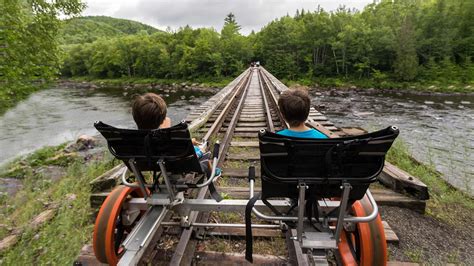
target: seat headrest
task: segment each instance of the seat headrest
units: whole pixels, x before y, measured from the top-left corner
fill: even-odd
[[[114,127],[99,121],[94,123],[94,127],[102,134],[107,141],[110,152],[118,159],[122,160],[127,164],[129,159],[133,159],[141,166],[141,170],[153,170],[157,169],[156,164],[158,160],[163,160],[168,164],[166,169],[173,168],[173,163],[176,167],[181,161],[183,172],[191,171],[200,172],[201,171],[190,136],[187,124],[183,122],[169,128],[151,130],[129,129],[123,129]]]

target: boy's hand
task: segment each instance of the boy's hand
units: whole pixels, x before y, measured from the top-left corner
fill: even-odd
[[[202,143],[199,142],[194,138],[192,138],[192,144],[196,146],[198,146]]]

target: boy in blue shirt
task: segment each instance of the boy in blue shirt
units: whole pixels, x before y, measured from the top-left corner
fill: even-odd
[[[288,123],[289,127],[288,129],[284,129],[276,133],[278,134],[291,137],[323,139],[328,137],[322,133],[315,129],[307,127],[305,124],[309,114],[311,102],[307,91],[300,89],[290,89],[281,93],[278,101],[278,105],[281,112],[285,121]]]

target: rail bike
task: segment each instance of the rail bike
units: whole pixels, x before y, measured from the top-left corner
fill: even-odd
[[[260,154],[261,194],[254,193],[255,181],[255,167],[249,167],[249,200],[220,199],[212,184],[219,177],[215,173],[219,156],[226,156],[219,153],[220,147],[218,141],[213,147],[211,176],[207,179],[201,168],[193,146],[187,125],[184,121],[170,128],[151,130],[120,129],[97,121],[94,126],[106,139],[111,153],[127,166],[122,175],[122,184],[114,189],[103,202],[95,222],[93,241],[94,253],[100,262],[112,265],[137,265],[159,228],[164,225],[170,213],[180,217],[179,225],[185,228],[222,226],[214,223],[193,223],[190,217],[198,212],[245,212],[246,240],[246,259],[252,263],[252,228],[265,225],[252,223],[252,215],[258,219],[269,221],[290,234],[299,255],[297,263],[304,265],[327,265],[329,256],[340,265],[385,265],[387,260],[387,249],[384,231],[377,205],[368,188],[382,170],[386,154],[399,132],[395,126],[363,135],[328,139],[298,139],[286,137],[264,130],[258,132]],[[212,198],[196,200],[189,191],[205,187],[210,187]]]

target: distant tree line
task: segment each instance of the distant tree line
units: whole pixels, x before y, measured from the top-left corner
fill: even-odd
[[[62,74],[68,76],[91,76],[101,78],[136,77],[171,78],[186,78],[224,76],[228,76],[236,74],[248,65],[253,55],[252,45],[248,38],[239,33],[240,27],[237,23],[232,13],[226,17],[222,31],[219,33],[213,29],[205,28],[193,29],[187,25],[176,32],[159,32],[152,34],[143,31],[137,34],[112,38],[103,38],[93,42],[69,45],[64,46],[65,52]]]
[[[93,42],[69,45],[64,45],[63,76],[89,76],[99,78],[137,77],[150,78],[186,78],[234,76],[247,67],[252,60],[258,60],[278,78],[296,79],[305,78],[315,80],[319,77],[368,78],[377,80],[390,79],[401,81],[432,79],[469,83],[473,81],[474,73],[473,57],[474,49],[474,0],[383,0],[379,3],[367,5],[361,12],[342,7],[331,13],[319,8],[314,11],[298,10],[294,16],[285,16],[269,23],[259,32],[243,36],[233,13],[227,16],[221,32],[206,28],[193,29],[187,26],[175,31],[149,33],[144,31],[137,34],[110,38],[100,38]]]

